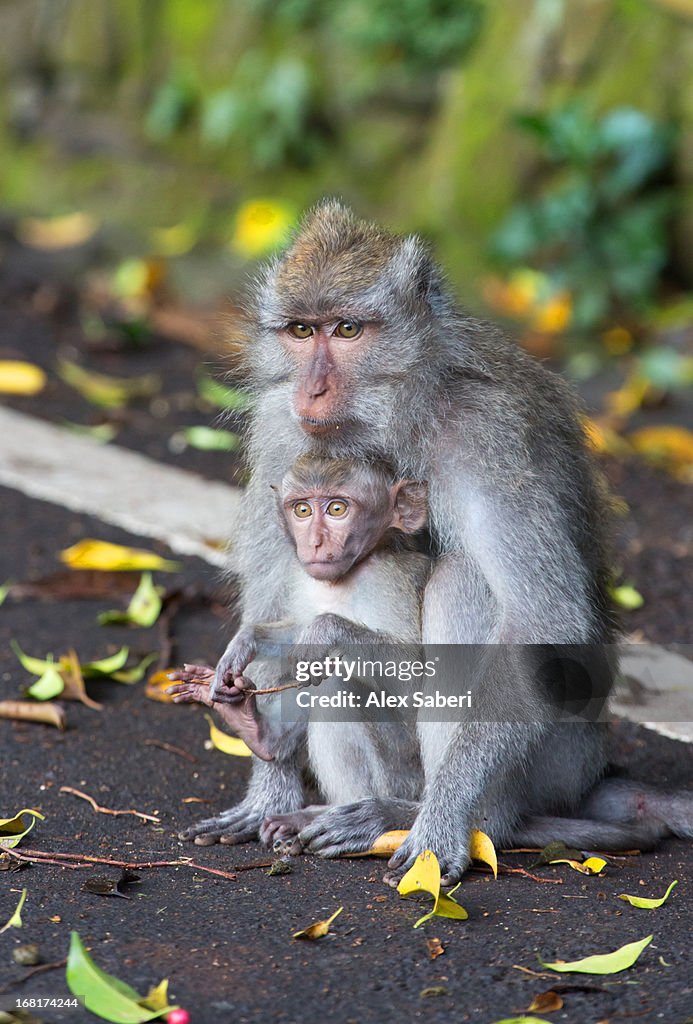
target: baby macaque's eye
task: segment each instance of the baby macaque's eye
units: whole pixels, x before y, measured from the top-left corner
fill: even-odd
[[[342,320],[337,326],[334,332],[335,335],[347,339],[353,339],[359,336],[362,331],[362,326],[357,320]]]
[[[312,509],[309,503],[305,502],[296,502],[293,506],[294,515],[298,518],[304,519],[310,517],[312,514]]]
[[[337,518],[341,518],[346,514],[348,506],[346,502],[339,500],[333,500],[328,505],[326,509],[327,515]]]
[[[304,340],[313,335],[313,329],[310,325],[299,322],[288,324],[287,330],[292,336],[300,340]]]

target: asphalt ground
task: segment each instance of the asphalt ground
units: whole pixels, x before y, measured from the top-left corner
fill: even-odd
[[[0,920],[8,919],[24,886],[28,889],[23,928],[0,935],[0,1009],[11,1009],[17,997],[69,996],[62,967],[24,979],[29,969],[12,963],[14,947],[36,941],[46,964],[66,958],[70,930],[77,929],[99,966],[144,992],[163,977],[170,977],[172,994],[196,1024],[261,1021],[311,1022],[460,1021],[490,1024],[526,1009],[537,994],[552,988],[563,997],[564,1009],[539,1018],[581,1024],[627,1020],[680,1024],[693,1018],[693,975],[690,938],[692,845],[669,839],[654,853],[610,859],[605,877],[585,877],[564,865],[534,869],[545,883],[517,874],[487,875],[470,871],[458,895],[470,914],[465,923],[437,919],[414,931],[421,908],[382,885],[383,862],[372,858],[334,861],[299,856],[288,875],[268,876],[266,868],[251,868],[228,880],[187,867],[143,868],[129,900],[92,894],[81,887],[90,876],[118,877],[118,869],[104,866],[74,870],[43,864],[0,874]],[[5,817],[28,805],[46,814],[19,848],[82,853],[132,862],[171,860],[188,855],[201,865],[229,870],[272,859],[258,845],[198,848],[177,840],[177,829],[240,800],[248,773],[248,762],[204,747],[209,732],[200,708],[156,703],[144,697],[144,684],[89,683],[89,694],[104,705],[100,712],[74,702],[66,704],[68,727],[64,733],[47,726],[0,720],[0,810]],[[30,680],[9,648],[10,637],[35,656],[75,648],[83,660],[102,656],[126,642],[138,657],[160,647],[158,631],[96,626],[97,612],[125,604],[123,594],[100,600],[8,600],[0,613],[0,698],[16,698]],[[3,489],[3,576],[41,578],[61,569],[55,553],[80,537],[91,536],[123,543],[144,543],[118,529]],[[612,758],[637,777],[667,785],[685,784],[691,777],[692,748],[619,721],[612,729]],[[182,605],[172,624],[176,660],[216,659],[231,626],[215,608]],[[634,968],[611,977],[543,972],[537,958],[568,960],[613,949],[651,934],[655,937]],[[169,589],[188,584],[211,594],[219,587],[214,568],[189,558],[178,576],[156,575]],[[96,813],[82,800],[60,792],[61,785],[79,788],[104,806],[160,815],[160,825]],[[659,897],[674,878],[680,883],[661,910],[635,909],[616,898],[620,892]],[[291,933],[333,913],[343,906],[330,935],[313,943],[294,940]],[[36,1011],[40,1020],[81,1022],[96,1019],[82,1009]],[[501,855],[502,864],[530,869],[532,854]],[[441,939],[445,953],[432,961],[426,944],[431,936]],[[187,750],[195,761],[147,743],[151,739]]]
[[[534,869],[543,882],[512,872],[494,879],[472,870],[458,893],[470,916],[466,923],[437,919],[414,931],[421,908],[382,885],[383,862],[371,858],[326,862],[306,856],[293,860],[291,874],[270,876],[262,866],[272,855],[256,845],[198,848],[177,840],[178,829],[240,800],[249,770],[248,761],[205,749],[208,730],[201,708],[158,704],[144,697],[144,683],[127,686],[111,682],[88,684],[102,711],[68,703],[66,731],[0,719],[0,818],[28,805],[47,815],[18,849],[87,853],[135,863],[192,856],[198,865],[229,871],[243,866],[233,881],[189,867],[143,868],[129,900],[95,895],[81,888],[91,876],[118,877],[118,869],[105,866],[72,870],[45,864],[0,873],[0,927],[12,914],[23,886],[29,890],[21,928],[0,934],[0,1010],[12,1008],[17,997],[68,996],[63,967],[32,975],[12,961],[12,950],[22,943],[38,942],[44,963],[60,962],[67,954],[70,929],[78,930],[99,966],[144,992],[163,977],[170,977],[172,994],[198,1024],[255,1021],[313,1022],[464,1021],[487,1024],[517,1015],[542,991],[559,990],[565,1008],[538,1018],[577,1024],[630,1020],[679,1024],[693,1020],[693,981],[688,917],[693,846],[669,839],[654,853],[610,859],[607,875],[588,879],[564,865]],[[213,479],[239,482],[241,466],[234,454],[171,450],[170,436],[183,425],[212,422],[216,413],[195,397],[194,380],[201,363],[212,371],[226,366],[225,359],[156,337],[140,348],[93,344],[82,329],[74,281],[85,264],[55,261],[20,251],[7,235],[0,238],[0,257],[7,256],[0,275],[0,358],[30,358],[50,372],[49,388],[39,397],[7,400],[9,405],[54,422],[117,422],[117,443]],[[134,659],[174,643],[168,661],[215,661],[234,626],[233,595],[221,610],[217,569],[188,557],[177,575],[157,574],[157,582],[185,594],[168,632],[97,626],[97,612],[125,605],[138,577],[109,577],[112,590],[105,598],[8,599],[0,610],[0,699],[17,698],[30,680],[8,646],[12,637],[31,655],[60,654],[73,646],[83,661],[102,656],[127,643]],[[631,460],[606,464],[613,490],[628,501],[617,544],[617,563],[646,597],[643,608],[628,615],[626,629],[658,643],[690,642],[692,613],[693,489]],[[0,487],[0,579],[37,580],[61,570],[55,553],[85,536],[166,549],[95,520]],[[667,786],[691,784],[692,747],[617,721],[611,728],[612,759],[635,777]],[[55,376],[58,355],[116,376],[160,372],[164,386],[152,405],[143,400],[114,413],[95,410]],[[655,937],[632,969],[612,977],[548,974],[537,962],[606,952],[651,934]],[[60,792],[61,785],[79,788],[107,807],[159,813],[160,825],[96,813],[84,801]],[[622,892],[659,897],[674,878],[680,883],[661,910],[638,910],[615,898]],[[313,944],[292,939],[292,933],[344,906],[329,935]],[[36,1011],[45,1022],[95,1020],[82,1009]],[[531,870],[532,854],[501,855],[504,865]],[[426,942],[438,937],[446,951],[433,961]],[[184,749],[195,761],[149,743],[150,739]]]

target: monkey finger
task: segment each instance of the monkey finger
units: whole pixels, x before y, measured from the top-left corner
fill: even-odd
[[[237,830],[222,833],[219,838],[219,842],[223,845],[235,845],[247,842],[258,840],[258,825],[253,825]]]
[[[194,838],[194,844],[200,846],[210,846],[220,842],[220,837],[218,834],[206,833],[205,834],[199,835]]]

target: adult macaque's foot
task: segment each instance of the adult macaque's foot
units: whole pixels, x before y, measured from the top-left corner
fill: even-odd
[[[413,865],[419,855],[426,850],[431,850],[435,853],[440,865],[441,873],[441,886],[448,888],[455,885],[460,881],[470,862],[467,841],[461,841],[458,835],[443,836],[434,829],[428,831],[415,825],[403,843],[395,852],[388,862],[388,869],[382,881],[395,888],[404,875]]]
[[[394,828],[407,827],[416,811],[416,805],[401,801],[392,801],[373,799],[365,799],[351,804],[328,807],[301,830],[296,840],[303,852],[314,853],[327,858],[337,857],[352,853],[367,852],[380,835]]]

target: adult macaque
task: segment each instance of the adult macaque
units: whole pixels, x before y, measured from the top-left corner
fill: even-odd
[[[252,476],[245,494],[235,562],[242,586],[243,626],[217,667],[212,698],[233,680],[248,625],[286,618],[290,601],[293,548],[267,500],[267,489],[303,453],[386,461],[398,477],[428,481],[430,529],[439,554],[424,595],[422,633],[425,644],[497,644],[487,659],[473,723],[422,721],[418,727],[426,784],[411,833],[391,860],[388,881],[394,883],[424,848],[436,852],[446,885],[457,882],[468,863],[470,830],[481,826],[499,845],[511,841],[523,817],[575,810],[605,769],[601,730],[594,724],[556,724],[553,703],[526,667],[522,644],[609,644],[612,638],[604,537],[607,508],[585,444],[575,399],[568,385],[489,326],[464,315],[455,307],[425,246],[417,237],[397,237],[358,219],[338,202],[325,202],[309,214],[286,253],[267,266],[249,306],[247,357],[250,380],[256,393],[248,455]],[[374,831],[407,826],[409,811],[390,799],[358,803],[358,818]],[[329,812],[314,822],[326,850],[338,846],[341,823],[330,836]],[[220,835],[225,816],[189,829],[188,835]]]
[[[416,645],[420,641],[422,596],[431,565],[427,557],[407,548],[406,539],[425,527],[427,511],[424,484],[394,478],[383,465],[302,456],[285,476],[278,491],[279,514],[297,555],[287,567],[287,599],[283,621],[246,625],[227,650],[228,681],[213,698],[209,683],[213,670],[195,664],[171,675],[180,682],[169,689],[177,702],[200,701],[214,708],[265,763],[256,762],[248,795],[238,808],[190,828],[184,835],[204,846],[217,839],[229,843],[295,833],[325,808],[304,808],[301,748],[306,742],[310,770],[327,802],[338,805],[368,797],[411,800],[419,797],[423,783],[414,723],[324,721],[312,714],[305,732],[299,722],[293,726],[270,721],[265,714],[265,699],[243,674],[255,657],[272,659],[262,675],[278,674],[276,659],[282,644],[294,643],[298,649],[317,646],[328,651],[336,645],[375,645],[377,658],[383,644]],[[365,841],[360,834],[355,837],[360,849]],[[291,812],[287,821],[275,816]],[[362,656],[372,656],[367,647]]]

